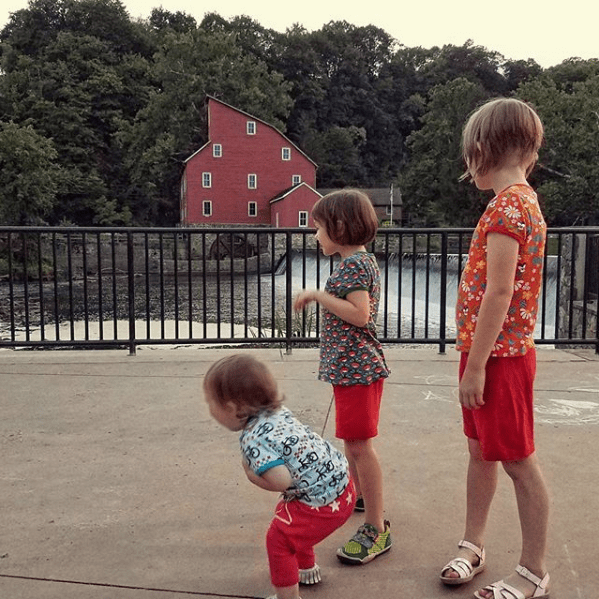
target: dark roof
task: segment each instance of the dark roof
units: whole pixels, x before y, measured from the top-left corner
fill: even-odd
[[[390,187],[386,187],[382,188],[358,188],[368,195],[372,202],[373,206],[386,206],[390,204]],[[399,189],[394,189],[393,202],[395,206],[400,206],[402,203]],[[323,196],[330,192],[337,191],[337,189],[331,188],[318,188],[317,191]]]

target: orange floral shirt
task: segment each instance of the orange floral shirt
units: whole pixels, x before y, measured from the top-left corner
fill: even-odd
[[[490,201],[475,230],[469,250],[468,259],[460,280],[456,310],[457,337],[456,350],[466,352],[470,350],[482,299],[487,285],[486,237],[492,232],[508,235],[519,242],[518,260],[514,284],[514,292],[500,333],[490,356],[505,357],[524,355],[534,344],[533,335],[537,316],[538,302],[542,281],[543,260],[546,236],[546,225],[538,203],[536,193],[527,185],[519,184],[508,187]]]

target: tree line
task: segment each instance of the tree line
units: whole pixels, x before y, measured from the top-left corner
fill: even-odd
[[[317,163],[318,187],[390,187],[400,190],[405,213],[411,224],[431,226],[473,226],[485,197],[470,184],[458,181],[463,169],[460,153],[461,128],[471,110],[490,97],[513,95],[534,104],[544,122],[547,138],[531,181],[539,192],[550,225],[599,224],[599,60],[570,59],[545,70],[533,60],[507,60],[500,53],[469,43],[429,48],[406,47],[379,28],[334,21],[311,33],[298,24],[280,34],[243,15],[227,20],[211,12],[199,23],[186,13],[155,8],[147,19],[132,20],[120,0],[30,0],[27,8],[14,12],[0,34],[0,224],[146,225],[165,226],[178,223],[179,183],[184,160],[207,141],[205,98],[209,94],[274,125]]]

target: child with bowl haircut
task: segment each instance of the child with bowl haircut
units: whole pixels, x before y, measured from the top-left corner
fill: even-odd
[[[319,379],[332,384],[335,401],[336,425],[336,436],[344,441],[345,451],[358,495],[357,505],[364,514],[364,522],[344,546],[338,549],[337,556],[342,562],[355,565],[368,563],[388,551],[392,545],[389,521],[384,519],[383,491],[383,476],[380,463],[373,441],[377,435],[384,380],[389,374],[382,347],[376,336],[376,324],[380,295],[380,272],[375,256],[366,250],[366,246],[375,238],[378,227],[378,219],[368,196],[358,189],[344,189],[329,193],[316,202],[312,210],[316,231],[315,235],[325,256],[339,255],[340,259],[327,281],[324,290],[303,290],[295,297],[294,310],[299,311],[312,302],[318,303],[322,310]]]

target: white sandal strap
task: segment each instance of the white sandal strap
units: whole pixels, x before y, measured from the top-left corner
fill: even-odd
[[[481,562],[484,562],[485,556],[485,552],[484,548],[480,548],[474,544],[469,542],[470,541],[462,540],[458,543],[458,547],[466,548],[474,552]]]
[[[488,587],[484,587],[488,590],[491,590],[493,593],[493,599],[526,599],[524,594],[522,592],[508,584],[502,581],[492,584]]]
[[[458,573],[460,578],[465,578],[469,576],[473,571],[473,566],[467,559],[458,557],[452,560],[444,567],[442,571],[442,576],[447,570],[452,569]]]
[[[485,589],[493,593],[493,599],[526,599],[523,593],[502,580],[487,586]],[[549,574],[547,573],[542,579],[523,566],[518,565],[515,570],[520,575],[537,586],[531,598],[548,596],[546,594],[549,581]]]
[[[533,598],[546,593],[547,586],[549,582],[549,575],[547,572],[542,579],[533,573],[525,567],[519,564],[515,569],[518,574],[526,579],[532,583],[536,585],[535,593],[533,594]]]

